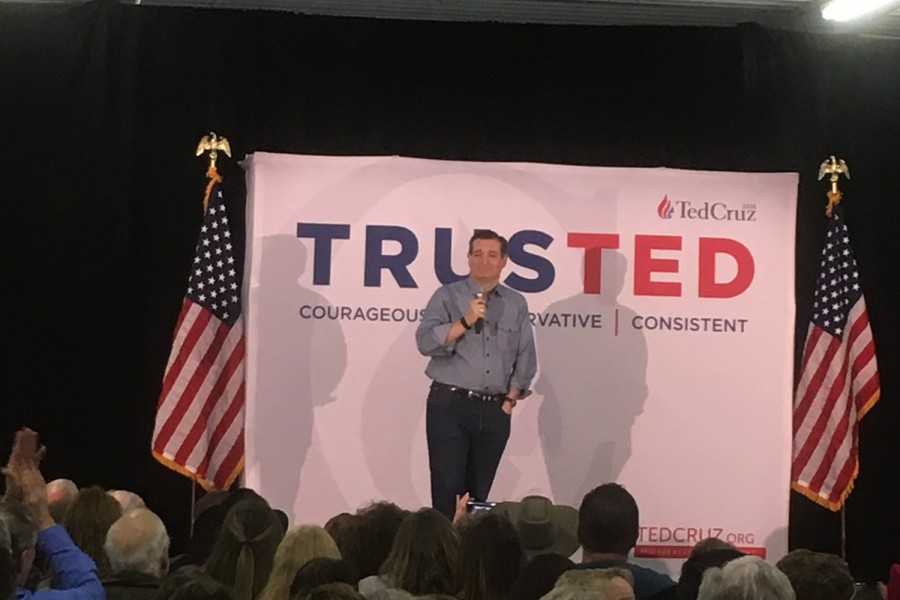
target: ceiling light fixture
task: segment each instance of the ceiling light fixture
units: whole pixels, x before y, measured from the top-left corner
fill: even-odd
[[[823,19],[842,22],[852,20],[887,8],[898,3],[897,0],[832,0],[821,7]]]

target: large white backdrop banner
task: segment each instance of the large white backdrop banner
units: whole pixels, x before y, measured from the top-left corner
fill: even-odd
[[[677,558],[702,537],[717,536],[756,553],[777,559],[787,548],[794,315],[794,235],[797,175],[585,167],[543,164],[455,162],[394,157],[326,157],[258,153],[248,158],[247,254],[244,289],[247,325],[246,482],[299,522],[319,522],[374,500],[387,499],[409,509],[431,504],[424,420],[428,382],[413,336],[423,308],[436,287],[467,274],[467,242],[474,229],[490,228],[509,238],[509,260],[503,283],[526,294],[532,312],[539,364],[533,395],[515,409],[511,436],[492,491],[492,500],[515,499],[537,493],[577,507],[586,492],[603,482],[619,481],[636,497],[642,513],[638,557]]]

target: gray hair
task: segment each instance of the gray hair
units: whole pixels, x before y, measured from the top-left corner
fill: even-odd
[[[163,523],[156,514],[146,509],[136,509],[120,517],[110,528],[107,534],[104,546],[113,573],[128,571],[163,577],[168,565],[169,536]]]
[[[703,580],[699,589],[698,600],[795,600],[795,594],[786,575],[776,568],[757,556],[745,556],[728,562],[723,568],[713,567],[704,572]]]
[[[109,490],[108,494],[117,500],[122,510],[123,515],[137,509],[146,508],[146,505],[143,499],[137,494],[133,492],[125,490]]]
[[[51,516],[55,522],[60,523],[64,521],[66,514],[73,503],[79,491],[78,487],[72,480],[66,479],[55,479],[46,484],[46,488],[48,500],[48,506]]]

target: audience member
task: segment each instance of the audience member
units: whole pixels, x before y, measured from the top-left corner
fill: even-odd
[[[9,532],[4,520],[0,519],[0,600],[10,600],[14,597],[16,588],[15,581],[15,567],[12,554],[12,540]]]
[[[35,462],[25,463],[12,461],[5,471],[10,487],[16,488],[16,494],[10,496],[21,498],[21,503],[9,498],[0,501],[0,516],[10,536],[17,600],[103,600],[105,595],[92,560],[74,544],[71,538],[63,527],[54,523],[50,514],[47,499],[46,484]],[[57,584],[53,590],[33,591],[22,587],[32,566],[37,549],[49,558],[49,563],[57,575]]]
[[[263,589],[271,573],[276,550],[284,535],[284,531],[274,513],[265,501],[257,496],[239,502],[230,508],[227,514],[220,534],[205,565],[205,569],[214,579],[232,587],[237,600],[253,600]]]
[[[572,507],[561,505],[554,505],[550,499],[542,496],[533,495],[524,497],[520,502],[501,502],[491,511],[508,518],[516,527],[527,559],[542,553],[554,553],[569,557],[578,549],[579,545],[577,537],[578,511]]]
[[[66,515],[77,495],[79,490],[76,484],[72,481],[68,479],[55,479],[47,484],[47,491],[48,503],[51,516],[56,523],[64,523]]]
[[[884,595],[886,600],[900,600],[900,564],[894,563],[891,567],[889,573],[889,579],[886,585],[883,584]]]
[[[795,600],[795,595],[787,576],[775,567],[757,556],[745,556],[730,561],[723,567],[713,567],[707,570],[703,577],[697,600]]]
[[[836,555],[800,549],[789,552],[775,565],[787,576],[798,600],[849,600],[855,592],[855,583],[846,562]]]
[[[639,511],[635,499],[624,487],[615,483],[607,483],[597,487],[584,496],[579,512],[578,537],[583,549],[583,562],[577,568],[603,568],[620,567],[629,569],[635,578],[634,590],[637,600],[646,600],[651,596],[676,584],[668,575],[628,562],[629,554],[636,544],[639,533]]]
[[[330,583],[321,585],[310,591],[308,595],[299,598],[302,600],[366,600],[359,592],[351,586],[345,583]]]
[[[852,600],[892,600],[886,594],[886,590],[882,589],[883,583],[879,582],[874,584],[856,584],[856,589]]]
[[[707,537],[697,542],[691,550],[690,557],[711,550],[737,550],[737,548],[732,544],[717,537]]]
[[[95,486],[81,489],[69,508],[64,523],[65,527],[75,544],[93,559],[101,578],[108,576],[110,571],[107,557],[103,548],[107,532],[112,524],[121,517],[122,511],[117,501],[106,493],[102,488]]]
[[[143,499],[137,494],[133,492],[125,490],[109,490],[107,493],[116,500],[119,504],[123,515],[137,509],[146,508],[146,505]]]
[[[510,521],[502,516],[486,512],[467,519],[461,528],[460,552],[458,569],[460,585],[459,600],[508,600],[525,561],[518,534]]]
[[[324,528],[333,538],[341,554],[342,559],[349,563],[355,573],[360,574],[359,564],[361,564],[357,532],[360,519],[357,515],[344,512],[331,518],[325,523]]]
[[[696,600],[698,595],[703,576],[707,569],[714,567],[722,567],[730,561],[745,555],[733,547],[716,549],[714,544],[706,544],[698,551],[696,545],[687,560],[682,564],[681,573],[677,586],[677,600]]]
[[[355,588],[358,580],[350,564],[342,559],[318,557],[308,561],[298,570],[290,587],[290,599],[307,595],[313,589],[321,585],[329,583],[345,583]]]
[[[111,574],[102,580],[109,600],[149,599],[155,598],[163,579],[168,571],[168,555],[170,540],[165,526],[158,516],[145,508],[128,511],[110,527],[106,537],[104,548],[110,563]]]
[[[157,596],[157,600],[236,600],[233,590],[225,584],[215,580],[196,566],[190,565],[169,576],[163,583]]]
[[[553,589],[560,576],[564,573],[575,568],[575,562],[559,554],[549,553],[535,555],[524,567],[513,589],[512,597],[518,600],[538,600]]]
[[[395,536],[402,522],[409,512],[402,509],[395,504],[388,502],[376,502],[357,511],[358,520],[352,532],[356,539],[356,548],[352,550],[348,558],[353,565],[361,579],[378,574],[392,547]]]
[[[299,569],[312,559],[320,557],[335,559],[340,559],[341,555],[333,539],[322,527],[315,525],[302,525],[289,531],[280,543],[275,554],[272,572],[268,582],[259,596],[259,600],[288,600],[290,591],[291,585]]]
[[[360,581],[360,592],[369,598],[376,590],[386,588],[400,588],[412,594],[444,593],[450,595],[457,591],[456,582],[459,545],[459,538],[450,521],[440,512],[431,508],[424,508],[405,517],[396,534],[389,554],[381,567],[379,575],[365,578]]]
[[[561,575],[556,585],[542,600],[634,600],[633,577],[629,570],[622,568],[610,568],[606,569],[585,569],[568,571]]]
[[[224,510],[220,503],[209,507],[196,517],[189,546],[186,553],[173,559],[171,563],[171,570],[174,571],[189,565],[199,566],[205,563],[221,530],[225,515]]]

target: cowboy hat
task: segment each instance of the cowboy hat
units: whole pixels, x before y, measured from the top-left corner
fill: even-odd
[[[491,510],[509,518],[518,532],[525,552],[528,558],[544,553],[554,553],[568,557],[578,549],[579,543],[577,539],[578,511],[572,507],[561,505],[554,505],[551,500],[543,496],[531,495],[524,498],[519,502],[500,502]]]

